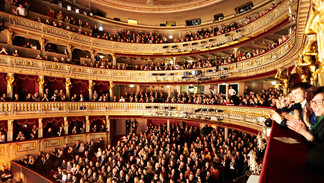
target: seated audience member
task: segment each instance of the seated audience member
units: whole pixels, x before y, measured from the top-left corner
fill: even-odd
[[[80,126],[80,133],[85,133],[86,131],[86,125],[84,123],[81,128]]]
[[[25,140],[25,137],[23,132],[21,131],[19,131],[17,136],[16,138],[17,142],[19,140]]]
[[[3,94],[0,99],[0,101],[4,101],[2,102],[7,101],[10,99],[8,99],[6,94]]]
[[[34,129],[33,128],[30,134],[30,138],[31,140],[36,139],[38,138],[38,134],[36,130]]]
[[[29,92],[26,97],[26,101],[33,101],[33,97],[32,96]]]
[[[2,131],[0,131],[0,144],[2,142],[6,142],[6,136],[4,132]]]
[[[34,93],[34,95],[32,97],[33,101],[40,101],[39,93],[38,92]]]
[[[71,97],[71,101],[78,101],[78,99],[77,94],[75,94]]]
[[[14,101],[20,101],[19,95],[18,94],[14,94],[13,102]]]
[[[20,4],[19,5],[16,10],[18,15],[22,16],[26,16],[27,14],[27,10],[22,6],[24,5]]]
[[[83,94],[80,94],[79,101],[85,101],[85,97],[84,99]]]
[[[125,102],[125,100],[123,96],[122,95],[119,101],[120,102]]]
[[[50,101],[48,98],[48,96],[45,92],[41,101],[46,101],[44,102],[49,101]]]
[[[15,49],[13,54],[11,55],[15,56],[19,56],[18,50],[16,49]]]
[[[0,52],[0,54],[4,54],[8,55],[8,53],[6,49],[6,48],[3,47]]]
[[[37,46],[32,44],[31,43],[30,48],[35,49],[37,49]]]
[[[318,171],[323,172],[324,168],[324,87],[314,87],[307,90],[307,100],[309,104],[310,108],[307,112],[307,115],[304,117],[304,123],[299,117],[298,111],[295,115],[295,119],[291,119],[287,121],[288,128],[302,135],[307,141],[309,148],[311,148],[307,155],[306,160],[307,164],[312,168]],[[306,127],[305,123],[311,125]]]
[[[63,126],[61,125],[58,130],[57,132],[57,136],[63,136],[65,134]]]
[[[74,126],[72,130],[72,134],[77,134],[77,126]]]
[[[53,132],[52,128],[48,128],[47,132],[46,133],[46,137],[53,137],[54,136],[54,132]]]
[[[51,101],[60,101],[60,98],[58,97],[56,93],[55,92],[51,98]]]
[[[38,54],[36,57],[36,59],[42,60],[43,58]]]
[[[97,125],[94,125],[92,129],[92,132],[97,132]]]

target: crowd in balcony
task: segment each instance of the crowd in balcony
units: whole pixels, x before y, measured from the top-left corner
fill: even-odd
[[[256,93],[251,91],[247,86],[244,91],[244,96],[239,96],[235,93],[229,92],[229,97],[222,93],[217,93],[214,89],[210,88],[210,94],[193,94],[179,93],[175,89],[169,97],[161,91],[154,91],[148,90],[146,91],[142,90],[135,93],[131,92],[131,93],[126,92],[118,101],[115,95],[114,97],[113,102],[140,102],[157,103],[161,102],[168,103],[194,104],[210,104],[233,105],[256,106],[263,106],[276,108],[277,101],[279,97],[282,97],[282,90],[274,88],[263,89],[261,93]]]
[[[56,27],[61,28],[81,34],[94,37],[113,41],[133,43],[140,43],[155,44],[164,43],[168,42],[167,38],[162,37],[160,33],[147,32],[143,31],[134,31],[129,29],[125,29],[117,30],[117,33],[111,33],[99,30],[99,26],[95,25],[91,25],[85,20],[81,17],[78,19],[71,16],[66,15],[60,10],[50,9],[47,15],[48,18],[37,17],[36,21],[50,25]],[[262,12],[257,13],[251,17],[246,17],[242,20],[238,22],[233,22],[226,25],[222,25],[215,27],[213,26],[209,28],[203,28],[196,31],[192,31],[185,33],[183,37],[173,40],[173,42],[184,42],[203,39],[212,37],[217,35],[226,34],[230,32],[235,30],[240,33],[241,27],[250,23],[265,15],[277,6],[280,2],[277,5],[273,4]],[[30,5],[29,3],[21,4],[16,0],[11,3],[17,7],[12,9],[12,14],[23,16],[27,16],[27,12]]]
[[[276,7],[276,6],[280,4],[281,3],[280,1],[277,5],[273,4],[268,8],[266,8],[263,12],[257,13],[254,16],[250,17],[246,17],[242,20],[238,22],[234,22],[230,23],[227,25],[221,25],[216,27],[214,26],[209,27],[211,28],[206,28],[200,29],[196,31],[192,31],[185,33],[184,37],[179,39],[175,39],[174,42],[185,42],[197,40],[204,39],[223,34],[226,34],[232,31],[240,32],[241,30],[240,28],[258,19],[266,14]]]
[[[82,61],[76,63],[72,62],[70,58],[63,56],[54,56],[50,59],[47,55],[43,56],[39,54],[34,58],[41,60],[50,60],[56,62],[72,64],[78,64],[84,66],[94,67],[104,69],[132,70],[154,71],[167,70],[192,69],[196,69],[212,67],[228,64],[240,61],[258,56],[277,47],[287,40],[291,36],[288,34],[283,36],[276,41],[272,43],[268,43],[266,47],[258,49],[253,49],[250,51],[246,51],[238,50],[224,56],[217,56],[205,58],[201,58],[190,60],[180,60],[174,63],[174,61],[166,62],[154,62],[143,64],[128,65],[120,63],[121,64],[114,65],[109,61],[104,60],[97,55],[95,56],[94,60],[89,63]],[[20,56],[18,49],[14,49],[11,54],[4,46],[0,52],[0,54],[10,54],[14,56]],[[52,43],[45,46],[45,51],[59,53],[55,50],[55,46],[52,46]],[[28,41],[23,44],[23,47],[30,48],[37,50],[39,48]],[[61,54],[68,55],[67,48]]]
[[[118,141],[116,146],[103,146],[102,142],[97,143],[90,141],[85,144],[79,142],[71,146],[65,145],[63,149],[55,149],[50,153],[39,153],[37,157],[27,156],[20,162],[25,166],[45,174],[52,169],[53,179],[60,182],[95,182],[99,183],[108,182],[195,182],[219,182],[223,178],[227,181],[244,174],[249,171],[252,165],[252,160],[257,166],[262,160],[263,154],[263,150],[257,148],[257,142],[256,138],[246,133],[229,130],[228,138],[224,138],[224,130],[221,128],[215,129],[209,126],[204,127],[201,131],[196,127],[189,126],[182,124],[171,125],[171,129],[167,130],[165,125],[147,127],[145,131],[137,134],[131,133],[126,137],[125,141]]]

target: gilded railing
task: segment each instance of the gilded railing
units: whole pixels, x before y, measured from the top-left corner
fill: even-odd
[[[7,72],[27,74],[33,74],[36,72],[39,74],[55,77],[68,77],[82,79],[104,80],[108,81],[127,82],[141,82],[145,83],[154,82],[184,82],[197,81],[199,77],[182,78],[186,73],[194,71],[201,71],[203,77],[208,77],[212,80],[218,80],[220,76],[225,75],[232,78],[245,76],[251,74],[256,74],[255,71],[251,72],[251,70],[260,68],[262,65],[263,69],[259,69],[259,71],[266,72],[265,68],[276,69],[273,65],[280,61],[280,58],[283,58],[293,48],[296,41],[296,37],[293,33],[285,42],[272,50],[258,56],[234,63],[220,66],[219,71],[215,72],[217,67],[203,68],[199,69],[179,70],[157,71],[117,70],[109,69],[104,69],[74,65],[50,61],[41,60],[22,57],[17,57],[5,55],[0,55],[0,69],[1,69]]]
[[[104,102],[0,102],[0,120],[5,120],[11,117],[14,119],[19,118],[19,116],[25,116],[25,114],[29,114],[30,118],[34,118],[43,115],[60,115],[58,116],[67,115],[95,115],[130,115],[154,117],[171,117],[183,119],[199,119],[214,120],[218,121],[219,119],[230,120],[236,120],[253,124],[263,126],[263,120],[273,110],[269,108],[223,105],[213,105],[191,104],[161,103],[138,103]],[[31,117],[30,114],[34,114]]]
[[[99,132],[95,133],[86,133],[73,135],[69,135],[58,137],[49,138],[45,138],[33,140],[20,141],[10,142],[0,144],[0,162],[3,164],[7,163],[11,160],[22,159],[26,154],[33,155],[37,155],[37,153],[41,151],[46,152],[50,152],[54,148],[61,148],[66,144],[75,144],[76,141],[85,142],[89,140],[98,141],[100,137],[101,138],[102,138],[107,142],[109,134],[106,133],[108,132]]]
[[[4,12],[0,12],[0,16],[4,17],[6,21],[10,23],[10,26],[12,30],[18,29],[21,31],[33,31],[39,33],[43,36],[54,36],[68,43],[91,45],[95,49],[106,50],[114,53],[141,54],[149,55],[158,53],[173,54],[179,54],[188,53],[192,51],[201,51],[212,50],[218,48],[235,44],[239,42],[261,34],[265,31],[270,29],[287,19],[289,16],[289,11],[286,10],[291,6],[294,12],[297,8],[297,1],[293,1],[292,5],[287,1],[279,5],[273,10],[262,17],[247,25],[241,28],[241,32],[232,31],[227,34],[224,34],[209,38],[194,41],[178,43],[156,44],[141,44],[117,42],[95,38],[79,34],[55,27],[17,16],[9,14]]]

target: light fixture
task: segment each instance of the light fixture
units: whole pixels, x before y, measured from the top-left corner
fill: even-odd
[[[169,35],[169,39],[173,39],[173,35]]]
[[[71,11],[72,9],[70,5],[68,5],[67,8],[67,10]]]
[[[99,59],[100,57],[101,59],[105,57],[103,55],[99,55]]]
[[[170,88],[170,85],[165,86],[168,88]]]
[[[129,87],[133,88],[134,86],[134,84],[130,84]]]
[[[80,13],[80,10],[79,9],[75,9],[76,14],[77,13]]]
[[[276,81],[272,81],[272,83],[271,81],[272,85],[276,85]]]

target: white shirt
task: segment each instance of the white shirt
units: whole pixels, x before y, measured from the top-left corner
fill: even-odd
[[[17,10],[16,8],[18,15],[22,16],[26,16],[27,14],[27,12],[25,8],[23,7],[17,7]]]
[[[229,89],[229,95],[231,96],[236,95],[236,91],[233,89]]]

